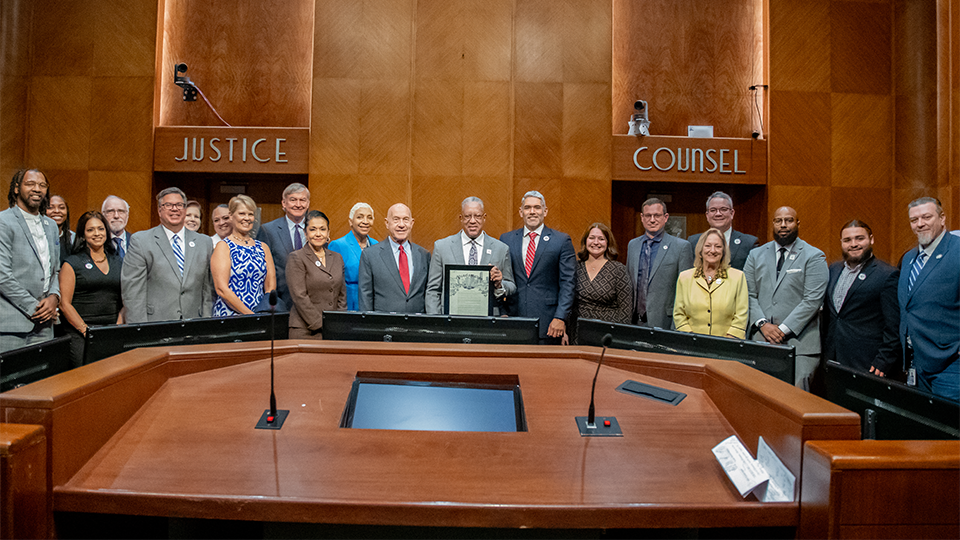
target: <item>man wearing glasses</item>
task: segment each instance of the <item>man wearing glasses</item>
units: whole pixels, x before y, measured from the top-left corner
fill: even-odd
[[[641,219],[645,230],[644,234],[631,240],[628,245],[627,263],[628,271],[635,288],[635,297],[634,322],[639,325],[667,329],[673,329],[673,315],[677,280],[680,272],[693,267],[694,259],[693,248],[689,242],[666,233],[664,229],[669,217],[665,203],[656,197],[644,201],[641,210]]]
[[[60,266],[57,224],[44,213],[49,203],[49,185],[43,173],[34,169],[18,171],[12,178],[8,196],[9,209],[0,212],[0,323],[0,352],[6,351],[53,339],[53,323],[57,316],[60,296],[58,274]]]
[[[506,244],[486,234],[483,229],[486,217],[483,201],[477,197],[468,197],[462,202],[460,217],[462,230],[451,236],[436,241],[432,254],[426,296],[426,309],[428,314],[439,314],[446,313],[443,308],[444,280],[445,265],[492,265],[489,276],[493,288],[496,305],[494,315],[499,315],[499,307],[505,297],[516,292],[509,250]]]
[[[124,260],[121,276],[121,287],[127,322],[134,323],[188,319],[211,316],[213,292],[210,264],[213,247],[209,237],[184,228],[186,196],[179,188],[166,188],[157,195],[160,226],[133,234]]]
[[[729,195],[721,191],[717,191],[709,196],[706,205],[706,218],[711,228],[715,228],[723,232],[730,251],[730,266],[742,271],[750,251],[758,246],[758,237],[742,233],[733,229],[732,224],[735,212],[732,199]],[[692,246],[696,246],[702,233],[689,236],[688,241]]]
[[[114,195],[110,195],[103,201],[101,211],[108,223],[106,224],[110,232],[109,238],[108,242],[112,243],[119,256],[123,258],[129,248],[130,240],[132,235],[126,229],[129,217],[129,204],[123,199]]]

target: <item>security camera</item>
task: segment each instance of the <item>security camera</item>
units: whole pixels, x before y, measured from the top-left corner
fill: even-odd
[[[174,83],[183,89],[183,101],[196,101],[197,97],[197,89],[190,79],[190,78],[181,74],[186,73],[188,68],[187,64],[183,63],[175,63]]]
[[[628,135],[641,136],[647,136],[650,134],[649,129],[650,122],[648,118],[648,111],[647,102],[642,100],[635,101],[634,108],[638,112],[632,115],[628,123],[629,127]]]

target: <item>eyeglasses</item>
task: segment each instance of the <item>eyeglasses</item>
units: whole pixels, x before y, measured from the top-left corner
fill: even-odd
[[[473,214],[471,215],[462,215],[462,219],[467,222],[474,221],[478,222],[482,221],[485,217],[485,214]]]
[[[124,215],[128,213],[127,210],[121,209],[111,209],[104,212],[102,212],[106,215],[114,215],[112,214],[120,215]]]
[[[721,207],[719,208],[711,208],[707,209],[707,213],[710,214],[724,214],[729,213],[732,209],[729,207]]]
[[[664,217],[664,214],[660,213],[654,214],[651,214],[645,213],[640,216],[644,219],[660,219]]]
[[[183,203],[164,203],[159,206],[166,210],[179,210],[185,208],[186,205]]]
[[[48,188],[48,183],[40,183],[33,181],[30,182],[22,182],[21,186],[25,188],[31,189],[39,187],[39,188],[44,190]]]

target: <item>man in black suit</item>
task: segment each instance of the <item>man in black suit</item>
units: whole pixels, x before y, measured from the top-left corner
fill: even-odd
[[[302,248],[306,243],[304,217],[310,206],[310,193],[307,187],[300,183],[293,183],[285,188],[282,197],[282,205],[285,215],[277,219],[262,225],[257,235],[258,240],[268,245],[273,256],[276,274],[278,296],[285,306],[291,304],[289,289],[286,282],[285,275],[286,262],[290,253]]]
[[[841,228],[841,247],[844,260],[830,266],[822,320],[822,351],[826,360],[834,360],[845,366],[883,376],[895,376],[902,370],[901,349],[898,337],[900,318],[897,290],[900,271],[875,257],[872,251],[874,240],[870,226],[859,220],[852,220]]]
[[[114,195],[110,195],[103,201],[101,211],[108,223],[106,225],[110,232],[108,242],[113,244],[118,254],[121,258],[125,256],[126,252],[129,248],[131,237],[131,233],[126,230],[129,217],[129,204],[123,199]]]
[[[758,246],[758,237],[742,233],[733,229],[732,224],[735,212],[734,206],[731,197],[722,191],[717,191],[708,197],[706,205],[706,217],[710,226],[723,232],[730,250],[730,266],[739,270],[743,270],[749,252]],[[688,241],[695,250],[702,232],[688,237]]]
[[[519,212],[524,224],[522,228],[502,234],[500,240],[509,247],[514,279],[517,293],[508,297],[507,311],[512,316],[539,318],[540,344],[560,344],[566,330],[566,320],[569,316],[574,301],[576,260],[572,241],[567,234],[549,228],[544,225],[547,208],[544,197],[539,191],[528,191],[522,198]]]

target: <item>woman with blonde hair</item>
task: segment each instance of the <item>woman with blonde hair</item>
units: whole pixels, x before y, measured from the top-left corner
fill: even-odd
[[[744,339],[747,326],[749,303],[748,291],[744,273],[730,266],[730,253],[723,233],[717,229],[711,228],[700,236],[696,246],[694,268],[681,272],[678,278],[673,318],[677,330],[687,332],[740,339]]]
[[[215,246],[210,265],[213,282],[218,297],[213,305],[213,317],[224,317],[242,314],[252,314],[260,304],[264,294],[276,289],[276,275],[272,255],[268,246],[250,236],[255,221],[256,205],[251,197],[244,195],[237,195],[231,199],[228,206],[234,231]]]

